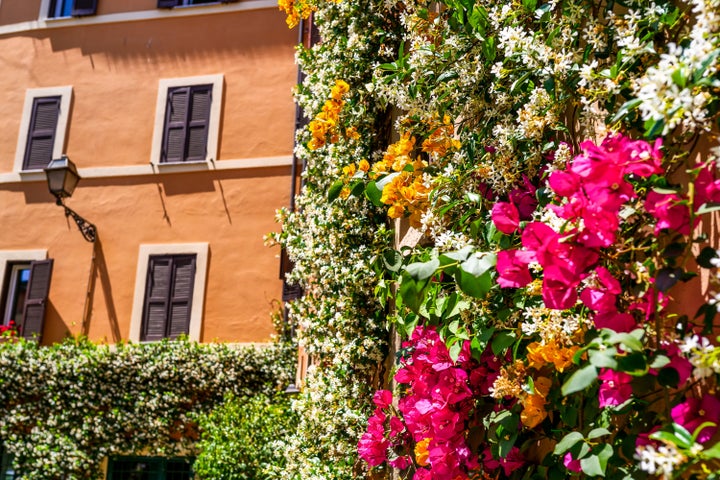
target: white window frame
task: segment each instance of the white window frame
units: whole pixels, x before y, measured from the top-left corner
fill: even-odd
[[[171,78],[173,79],[161,79],[159,83],[150,162],[154,167],[163,169],[182,168],[187,168],[188,162],[164,163],[160,162],[166,113],[168,93],[170,88],[212,84],[212,101],[210,109],[206,150],[206,157],[204,161],[191,163],[203,163],[214,162],[217,158],[224,79],[223,74],[215,74],[202,76]]]
[[[23,166],[31,120],[33,104],[35,99],[40,97],[61,96],[60,109],[55,135],[52,158],[59,158],[65,151],[66,136],[69,117],[69,112],[72,99],[72,86],[61,86],[57,87],[28,89],[26,93],[20,125],[13,172],[25,173],[23,172],[36,173],[42,171],[37,169],[27,170],[23,170]]]
[[[47,260],[47,250],[42,249],[38,250],[0,250],[0,294],[10,287],[4,283],[5,281],[8,269],[13,269],[13,264],[22,263],[29,263],[33,261]],[[8,305],[3,305],[3,310],[0,317],[0,324],[3,324]],[[10,293],[8,290],[8,298],[10,297]]]
[[[142,319],[145,296],[146,284],[149,259],[151,255],[171,255],[192,254],[196,255],[196,265],[188,337],[194,341],[200,341],[207,274],[209,243],[205,242],[198,243],[172,244],[140,244],[139,251],[129,335],[129,341],[139,342],[141,337]]]

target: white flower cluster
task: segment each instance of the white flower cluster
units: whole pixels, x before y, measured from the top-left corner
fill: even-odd
[[[26,479],[71,478],[99,478],[102,460],[108,456],[138,453],[146,451],[160,456],[192,452],[198,431],[193,416],[208,411],[221,402],[226,393],[247,397],[259,393],[269,394],[291,383],[295,355],[289,346],[276,345],[265,348],[232,349],[223,344],[200,344],[184,341],[96,346],[87,341],[70,339],[59,345],[39,348],[35,342],[0,342],[0,441]]]
[[[652,475],[661,475],[664,480],[674,478],[673,474],[676,470],[687,458],[676,449],[674,445],[666,444],[656,447],[652,445],[646,445],[637,447],[635,456],[639,461],[639,465],[640,469]]]

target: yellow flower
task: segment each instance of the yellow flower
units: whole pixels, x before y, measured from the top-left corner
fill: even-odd
[[[424,438],[424,439],[416,443],[414,450],[416,461],[419,466],[427,466],[429,463],[429,456],[428,445],[432,438]]]
[[[354,175],[356,171],[356,167],[355,164],[351,164],[342,168],[343,173],[346,177],[350,177]]]
[[[368,172],[370,168],[370,166],[369,162],[365,159],[361,159],[358,163],[358,169],[364,172]]]
[[[388,216],[391,218],[401,218],[404,214],[404,207],[403,207],[399,205],[392,205],[388,210]]]
[[[331,90],[331,97],[336,100],[341,100],[343,95],[349,91],[349,85],[343,80],[336,80],[335,86]]]
[[[353,126],[349,127],[345,130],[345,136],[350,139],[354,140],[358,140],[360,138],[360,134],[358,132],[356,127]]]
[[[523,410],[521,413],[521,421],[527,428],[533,428],[540,424],[548,415],[544,407],[546,402],[544,396],[537,394],[530,394],[522,399]]]

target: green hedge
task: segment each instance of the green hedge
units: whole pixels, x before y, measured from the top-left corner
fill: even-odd
[[[198,452],[195,443],[199,436],[196,418],[218,406],[228,394],[240,397],[271,395],[293,381],[295,352],[292,346],[273,344],[266,347],[234,349],[222,344],[200,344],[188,341],[166,341],[144,344],[96,345],[84,339],[69,339],[62,343],[47,347],[24,341],[0,343],[0,439],[6,451],[13,455],[16,467],[26,479],[90,479],[99,477],[101,461],[108,456],[136,453],[152,455],[194,455]]]

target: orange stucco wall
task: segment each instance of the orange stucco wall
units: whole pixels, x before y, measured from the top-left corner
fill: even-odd
[[[290,166],[85,178],[67,204],[99,228],[95,277],[90,278],[93,249],[54,203],[44,181],[0,181],[0,250],[43,249],[55,260],[43,343],[57,341],[69,332],[81,333],[83,310],[87,301],[92,308],[88,332],[91,339],[112,342],[128,338],[140,244],[209,242],[210,253],[201,340],[236,342],[267,341],[273,332],[269,313],[281,294],[276,251],[263,246],[263,235],[277,229],[273,212],[289,202]],[[12,172],[26,88],[73,85],[73,96],[65,151],[80,169],[93,167],[144,166],[149,164],[159,79],[214,74],[225,75],[217,162],[292,155],[294,108],[290,92],[297,76],[293,58],[296,34],[286,28],[283,17],[274,9],[253,11],[36,30],[0,36],[0,173]],[[14,1],[0,3],[0,19],[8,18],[6,7]],[[151,5],[155,2],[135,0],[132,5]],[[101,2],[111,6],[123,2]]]

